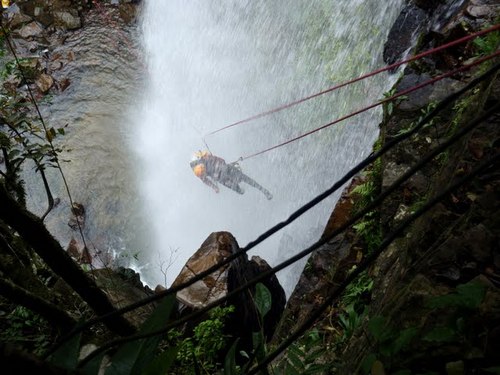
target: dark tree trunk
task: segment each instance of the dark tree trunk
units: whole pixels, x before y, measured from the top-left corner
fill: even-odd
[[[56,306],[18,286],[8,280],[0,278],[0,294],[10,301],[23,306],[42,316],[44,318],[52,325],[59,328],[63,332],[67,332],[76,325],[76,321],[65,312]]]
[[[89,305],[98,315],[104,315],[115,310],[112,304],[109,300],[106,295],[96,284],[71,258],[64,250],[53,236],[48,231],[40,219],[20,206],[7,192],[3,184],[0,184],[0,219],[20,234],[23,239],[46,263],[50,268],[73,288]],[[126,335],[136,332],[134,328],[124,317],[120,316],[102,321],[111,330],[120,335]]]
[[[43,361],[28,353],[16,349],[10,346],[0,344],[0,362],[2,365],[4,370],[11,374],[26,374],[49,375],[63,375],[78,374],[78,372],[74,371],[65,370],[50,364],[50,363]]]

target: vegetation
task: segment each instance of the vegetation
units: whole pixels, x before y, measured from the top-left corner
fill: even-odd
[[[473,44],[477,50],[477,55],[482,56],[491,54],[495,52],[500,44],[500,32],[496,31],[488,34],[482,37],[477,37],[479,38],[474,39]],[[497,19],[496,25],[500,20],[500,18]],[[493,25],[487,25],[491,27]]]
[[[377,160],[373,166],[365,172],[365,181],[354,188],[350,194],[352,197],[356,197],[355,212],[358,212],[367,207],[380,192],[380,175],[381,167],[380,160]],[[382,238],[382,230],[377,212],[371,211],[364,216],[360,221],[353,226],[353,228],[362,239],[365,244],[364,254],[369,254],[380,245]]]
[[[284,356],[276,365],[272,367],[272,373],[277,375],[284,374],[325,374],[330,370],[331,364],[322,361],[327,351],[326,347],[320,333],[317,329],[312,329],[295,343],[288,348]]]
[[[198,324],[193,330],[192,336],[185,337],[183,333],[177,330],[171,330],[168,334],[169,345],[177,348],[176,362],[174,364],[175,374],[190,374],[193,368],[199,368],[200,372],[208,374],[214,373],[216,369],[221,367],[221,350],[226,348],[230,337],[224,333],[224,322],[229,314],[234,311],[234,306],[217,307],[210,311],[208,319]]]
[[[34,108],[33,96],[20,88],[32,83],[40,71],[31,60],[11,61],[6,63],[0,75],[7,81],[0,94],[0,252],[0,349],[15,344],[40,358],[47,358],[43,365],[70,371],[80,370],[86,374],[97,374],[102,363],[107,363],[106,374],[244,374],[263,361],[275,347],[267,343],[263,330],[263,322],[272,307],[271,293],[261,284],[256,284],[254,301],[261,328],[253,333],[253,348],[248,352],[237,351],[240,338],[230,336],[225,325],[236,309],[232,306],[216,307],[201,320],[166,330],[166,326],[176,321],[177,305],[174,296],[165,298],[155,306],[155,310],[137,329],[118,313],[89,329],[75,332],[81,322],[116,312],[108,294],[96,285],[89,272],[74,262],[45,228],[43,221],[26,210],[26,194],[20,171],[31,164],[40,176],[47,192],[47,215],[54,203],[45,174],[47,168],[59,168],[61,148],[57,146],[58,138],[65,135],[65,127],[57,128],[47,126]],[[448,206],[446,216],[458,218],[442,236],[441,230],[413,231],[414,238],[423,232],[421,244],[415,238],[404,239],[409,246],[394,246],[398,253],[390,268],[376,280],[372,272],[365,271],[344,290],[340,299],[328,309],[328,321],[318,322],[310,328],[262,373],[277,374],[320,374],[332,372],[341,365],[341,356],[334,356],[332,352],[350,355],[344,351],[355,338],[366,344],[360,367],[361,373],[403,375],[436,373],[436,363],[425,364],[425,355],[435,348],[472,346],[466,354],[476,354],[479,347],[488,345],[493,329],[477,319],[484,316],[481,307],[491,289],[466,274],[445,282],[436,274],[428,275],[430,287],[412,295],[408,287],[399,294],[413,297],[401,302],[409,306],[406,316],[398,316],[397,298],[389,298],[377,307],[371,300],[375,287],[381,288],[380,279],[397,280],[403,286],[424,266],[421,259],[438,250],[452,238],[450,232],[462,230],[461,224],[488,225],[478,214],[462,218],[454,206],[472,206],[474,201],[454,197],[441,208]],[[379,211],[372,211],[352,227],[363,257],[370,256],[382,243],[385,229]],[[380,193],[382,164],[380,160],[365,172],[365,181],[350,192],[357,212],[366,207]],[[454,105],[448,135],[455,133],[480,105],[483,92],[479,88]],[[494,269],[488,256],[482,263],[466,259],[464,267],[475,268],[473,275],[490,276]],[[488,54],[498,46],[498,33],[475,41],[478,54]],[[412,192],[410,213],[418,210],[430,195]],[[480,361],[484,358],[473,357],[478,369],[487,373],[498,373],[498,367]],[[101,347],[79,363],[82,350],[94,342]],[[23,363],[24,358],[18,352],[2,356],[15,364]],[[420,112],[417,123],[433,110],[437,103],[430,102]],[[490,174],[482,185],[495,192],[495,174]],[[435,117],[426,127],[427,131],[440,125],[442,119]],[[436,216],[430,218],[434,226],[450,219]],[[440,156],[441,163],[448,162],[450,150]],[[388,106],[386,121],[395,111],[395,106]],[[455,242],[451,247],[458,258],[460,245]],[[484,149],[498,148],[493,138]],[[476,191],[471,188],[463,196],[476,197]],[[458,175],[468,168],[467,164],[455,170]],[[480,250],[471,245],[466,255]],[[421,310],[414,316],[408,312],[417,307]],[[452,360],[463,358],[452,351]],[[139,335],[130,339],[118,339],[133,334]],[[313,265],[309,265],[308,273],[314,273]],[[400,127],[399,135],[408,130]],[[32,373],[41,364],[35,363]],[[487,237],[489,231],[479,233]],[[63,284],[63,293],[57,290]],[[54,342],[61,343],[56,350]]]
[[[97,314],[104,314],[115,310],[103,290],[99,289],[92,278],[80,268],[45,228],[43,220],[55,204],[45,173],[47,168],[60,168],[61,147],[56,146],[56,138],[65,135],[65,127],[56,128],[45,125],[36,105],[33,82],[41,73],[41,67],[33,59],[17,59],[15,55],[6,53],[7,44],[2,44],[3,67],[0,75],[4,80],[0,93],[0,207],[0,290],[2,297],[0,301],[0,324],[2,328],[1,345],[16,343],[22,348],[39,355],[45,354],[49,345],[76,326],[78,317],[89,319],[92,311]],[[40,219],[26,210],[26,196],[24,184],[21,178],[21,170],[31,167],[40,176],[47,195],[47,209]],[[120,334],[131,334],[135,329],[122,316],[104,322],[111,331]],[[77,294],[68,293],[64,298],[54,290],[55,283],[67,283]],[[91,306],[90,310],[80,310],[81,303]],[[2,28],[3,41],[7,41],[6,29]],[[80,316],[80,311],[87,311],[84,315]],[[16,355],[11,358],[15,361]]]
[[[412,374],[411,369],[394,368],[394,364],[402,365],[398,356],[405,351],[405,356],[421,356],[422,354],[414,351],[420,341],[441,344],[454,342],[465,339],[466,333],[464,329],[473,315],[477,313],[477,309],[484,298],[485,288],[482,284],[472,282],[457,286],[456,293],[433,297],[426,300],[426,305],[428,309],[428,314],[438,314],[440,309],[453,309],[455,312],[449,321],[438,325],[432,324],[429,328],[418,324],[406,327],[395,326],[384,316],[372,316],[369,321],[367,327],[376,344],[376,352],[368,353],[361,364],[362,374],[368,374],[374,370],[374,366],[382,368],[396,374]],[[431,371],[426,374],[434,373]]]

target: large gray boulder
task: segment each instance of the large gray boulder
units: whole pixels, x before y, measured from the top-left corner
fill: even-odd
[[[250,259],[244,254],[218,270],[177,293],[177,299],[181,307],[181,314],[185,314],[202,308],[226,295],[253,278],[270,269],[269,264],[261,258],[255,256]],[[200,247],[189,259],[172,285],[174,287],[190,280],[195,276],[226,259],[240,250],[239,246],[235,238],[228,232],[215,232],[210,234]],[[224,305],[234,305],[235,311],[230,316],[226,325],[227,333],[240,338],[241,349],[247,350],[251,349],[252,332],[260,331],[259,318],[254,302],[255,286],[232,297]],[[260,282],[270,291],[272,298],[271,310],[265,315],[262,329],[267,340],[270,340],[282,315],[286,301],[285,293],[276,277],[273,275]]]

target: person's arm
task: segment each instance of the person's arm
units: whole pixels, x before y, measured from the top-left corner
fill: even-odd
[[[210,187],[217,193],[219,193],[219,189],[216,183],[212,182],[208,177],[204,176],[200,177],[200,178],[204,183]]]

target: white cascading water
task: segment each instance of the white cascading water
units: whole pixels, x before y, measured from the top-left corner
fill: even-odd
[[[189,166],[190,158],[195,151],[205,148],[203,136],[228,124],[271,109],[356,77],[384,65],[381,55],[388,32],[401,9],[402,0],[373,1],[363,0],[238,1],[172,0],[151,0],[143,2],[142,27],[148,80],[137,104],[138,108],[130,141],[137,158],[136,178],[140,191],[144,216],[151,231],[142,240],[142,277],[151,285],[171,283],[187,260],[212,231],[230,231],[242,247],[275,224],[285,219],[298,208],[328,188],[370,152],[378,131],[381,109],[376,109],[277,149],[243,161],[241,165],[243,171],[273,193],[274,197],[270,202],[257,190],[245,185],[246,194],[241,195],[222,187],[219,195],[195,177]],[[206,141],[212,152],[230,162],[280,143],[320,126],[381,99],[396,78],[382,74],[274,114],[206,137]],[[259,255],[273,266],[283,261],[320,238],[340,191],[255,248],[249,255]],[[288,296],[292,293],[306,259],[277,274]]]

